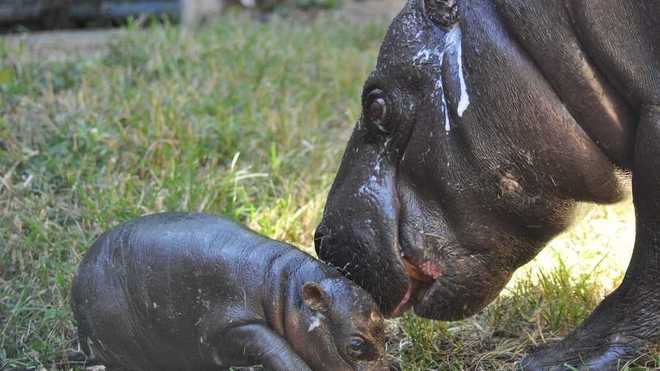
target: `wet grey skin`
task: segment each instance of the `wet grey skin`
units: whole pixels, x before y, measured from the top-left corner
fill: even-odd
[[[660,0],[409,0],[390,26],[381,47],[376,67],[363,86],[363,112],[353,131],[315,236],[317,256],[337,267],[373,295],[385,315],[397,317],[412,307],[419,316],[440,320],[456,320],[473,315],[495,299],[516,269],[532,259],[551,239],[571,225],[578,202],[615,203],[627,193],[620,173],[631,173],[637,230],[633,257],[622,285],[607,297],[579,328],[562,341],[533,351],[521,365],[528,369],[562,369],[569,365],[580,368],[610,369],[639,354],[647,345],[659,342],[660,334]]]
[[[265,238],[231,221],[204,214],[165,213],[142,217],[119,226],[100,236],[82,260],[72,288],[72,304],[82,349],[97,362],[106,366],[108,370],[155,371],[185,371],[222,370],[230,367],[261,364],[268,370],[374,370],[383,368],[384,338],[383,319],[375,303],[368,294],[336,271],[292,246]]]

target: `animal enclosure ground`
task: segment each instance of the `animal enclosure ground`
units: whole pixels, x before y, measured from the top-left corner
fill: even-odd
[[[0,369],[20,367],[73,368],[62,361],[67,349],[74,347],[75,335],[69,305],[69,284],[82,254],[101,231],[135,216],[166,210],[202,211],[232,217],[273,238],[289,241],[312,253],[312,235],[353,124],[360,115],[360,88],[373,66],[387,23],[348,23],[332,14],[301,22],[275,19],[265,24],[231,14],[195,33],[183,33],[174,26],[162,25],[143,30],[128,28],[104,52],[49,60],[36,57],[29,49],[0,42]],[[554,242],[539,258],[519,272],[502,296],[480,314],[464,321],[448,323],[431,322],[408,316],[390,323],[389,354],[400,359],[404,370],[489,370],[512,368],[529,346],[555,340],[573,328],[620,279],[627,263],[634,235],[630,202],[612,207],[584,208],[585,220]],[[651,351],[631,368],[659,367],[660,357]]]

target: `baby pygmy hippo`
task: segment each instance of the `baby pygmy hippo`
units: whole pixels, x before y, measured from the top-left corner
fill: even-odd
[[[371,297],[336,271],[290,245],[265,238],[233,222],[205,214],[164,213],[142,217],[119,226],[103,234],[88,251],[80,266],[72,287],[72,303],[82,349],[110,371],[114,369],[149,371],[163,370],[182,371],[218,370],[236,366],[262,365],[269,370],[372,370],[384,352],[383,318]]]

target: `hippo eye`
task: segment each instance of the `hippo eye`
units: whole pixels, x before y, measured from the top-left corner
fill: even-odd
[[[383,91],[379,89],[374,89],[367,95],[364,110],[367,121],[373,124],[381,131],[385,133],[389,133],[392,131],[385,125],[387,114],[387,103],[385,95]]]
[[[357,352],[361,352],[363,347],[364,347],[365,342],[362,338],[356,337],[352,339],[350,344],[351,348],[352,351]]]

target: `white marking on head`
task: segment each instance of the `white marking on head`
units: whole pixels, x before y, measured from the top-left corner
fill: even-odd
[[[458,71],[460,87],[460,96],[457,111],[459,117],[462,117],[465,111],[468,107],[470,103],[470,99],[467,91],[467,87],[464,76],[462,58],[462,33],[459,26],[455,26],[446,36],[451,39],[450,45],[456,49],[456,62],[458,67]]]
[[[430,51],[427,49],[423,49],[418,52],[413,59],[413,62],[418,62],[423,63],[427,62],[430,56]]]
[[[440,95],[442,110],[443,110],[445,126],[445,129],[448,133],[451,129],[448,108],[446,97],[444,93],[444,89],[442,80],[441,78],[437,80],[435,85],[436,93]]]
[[[325,318],[324,317],[323,315],[319,313],[315,313],[315,314],[312,318],[312,322],[311,322],[309,327],[308,328],[308,332],[312,332],[313,331],[321,325],[321,319]]]
[[[442,62],[444,50],[440,50],[437,46],[436,48],[430,49],[426,48],[419,51],[413,58],[413,62],[418,64],[433,63],[437,64],[442,65]],[[434,56],[437,60],[437,63],[432,59]]]
[[[463,117],[463,115],[469,106],[470,100],[464,74],[462,59],[462,35],[460,27],[456,25],[448,32],[444,36],[443,44],[433,49],[426,48],[419,50],[413,58],[413,63],[423,64],[424,63],[433,63],[438,67],[440,74],[435,83],[433,96],[439,98],[444,117],[444,127],[448,133],[451,129],[451,125],[449,117],[447,100],[444,91],[444,84],[442,78],[442,69],[444,61],[444,57],[447,51],[454,51],[449,55],[454,55],[456,59],[455,62],[458,69],[458,78],[460,86],[460,90],[459,101],[457,105],[457,113],[459,117]],[[437,61],[432,59],[437,56]]]

